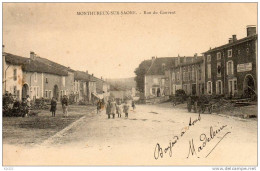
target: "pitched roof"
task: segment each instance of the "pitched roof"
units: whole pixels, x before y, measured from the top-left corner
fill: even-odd
[[[37,60],[45,63],[46,64],[61,70],[73,72],[75,71],[70,68],[57,63],[52,61],[45,58],[44,58],[37,56],[36,59]]]
[[[161,58],[157,58],[153,59],[152,63],[150,67],[146,73],[146,75],[164,75],[164,70],[168,68],[169,68],[175,64],[175,59],[176,61],[177,57],[159,57]]]
[[[256,33],[255,35],[249,36],[235,41],[231,43],[228,43],[223,45],[209,50],[203,53],[204,55],[204,53],[208,53],[220,50],[226,48],[239,44],[245,42],[255,39],[257,39],[258,35]]]
[[[8,53],[4,53],[6,62],[10,64],[17,65],[21,65],[23,71],[32,72],[46,73],[63,76],[67,76],[68,74],[67,72],[58,68],[53,67],[37,60],[33,60],[29,58],[23,57],[16,55],[15,55]]]
[[[90,81],[94,82],[95,80],[96,79],[92,79],[94,78],[89,74],[85,72],[81,71],[75,71],[74,74],[74,79],[77,80]]]
[[[197,58],[195,58],[193,57],[194,60],[190,60],[185,63],[182,63],[178,66],[185,66],[199,63],[203,62],[203,57],[201,56],[197,56]],[[190,59],[192,59],[191,57]]]

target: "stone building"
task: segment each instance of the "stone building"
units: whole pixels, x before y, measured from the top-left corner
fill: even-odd
[[[257,93],[257,41],[256,26],[247,26],[247,37],[238,40],[235,34],[229,40],[227,44],[209,50],[204,52],[205,64],[205,87],[207,95],[223,95],[231,97],[247,97]]]
[[[174,65],[174,63],[175,57],[162,57],[158,58],[156,57],[152,57],[152,61],[150,66],[145,75],[145,79],[144,92],[145,98],[159,97],[162,96],[169,95],[169,89],[168,85],[170,84],[166,84],[168,78],[167,76],[167,72],[165,76],[165,70],[166,72],[168,68]]]

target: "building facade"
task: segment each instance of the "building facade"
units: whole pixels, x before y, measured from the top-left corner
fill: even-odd
[[[167,75],[169,72],[168,68],[169,68],[174,64],[175,58],[176,57],[162,57],[158,58],[156,57],[152,57],[152,60],[151,65],[147,71],[145,75],[144,82],[144,94],[146,99],[156,97],[164,96],[169,94],[170,93],[169,86],[168,81],[169,83],[169,77],[168,79]]]
[[[205,63],[205,87],[207,95],[222,95],[230,97],[248,97],[257,94],[257,40],[256,27],[247,27],[247,37],[238,40],[235,34],[230,38],[228,43],[222,46],[217,47],[208,51],[204,53]]]

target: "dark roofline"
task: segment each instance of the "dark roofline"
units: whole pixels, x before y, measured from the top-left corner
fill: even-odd
[[[47,61],[52,63],[53,64],[59,66],[57,67],[61,67],[59,68],[70,72],[74,72],[76,71],[72,69],[60,64],[50,60],[49,59],[38,56],[37,56],[36,60],[38,58],[43,60],[47,60]],[[54,67],[56,66],[51,66]]]
[[[187,62],[179,65],[176,67],[180,66],[184,66],[196,64],[204,62],[203,61],[203,60],[202,56],[198,56],[196,57],[200,59],[195,59],[195,61],[191,62]]]
[[[32,60],[29,58],[16,55],[9,53],[2,54],[6,56],[6,63],[8,63],[14,65],[20,65],[22,66],[22,70],[26,72],[33,72],[44,73],[56,75],[63,76],[67,76],[68,74],[68,73],[64,71],[54,67],[48,65],[40,61],[36,60]],[[12,61],[7,61],[10,60]],[[17,59],[14,59],[15,58]]]
[[[226,48],[242,43],[252,40],[258,37],[258,36],[256,33],[255,35],[249,36],[235,41],[231,43],[228,43],[218,47],[212,49],[202,53],[203,54],[212,52],[220,50]]]
[[[92,76],[92,75],[89,74],[83,71],[77,71],[79,70],[75,71],[74,72],[74,80],[81,80],[91,82],[95,82],[95,81]],[[86,78],[84,78],[80,77],[82,76]],[[78,75],[81,74],[81,76]]]

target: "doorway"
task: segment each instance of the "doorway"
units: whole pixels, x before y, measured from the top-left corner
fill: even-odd
[[[22,88],[22,99],[25,99],[28,94],[29,96],[29,88],[28,84],[24,84]]]

